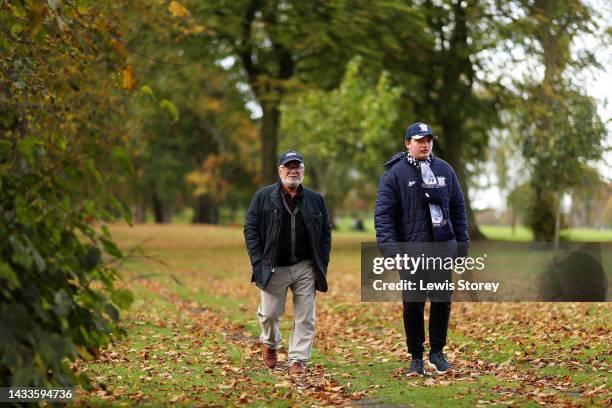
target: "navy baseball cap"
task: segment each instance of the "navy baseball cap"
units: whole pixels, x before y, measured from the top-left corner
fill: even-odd
[[[424,123],[420,122],[415,122],[408,127],[405,133],[405,140],[411,139],[420,139],[426,136],[434,136],[432,130],[430,126]]]
[[[294,150],[290,150],[280,155],[279,165],[282,166],[291,161],[297,161],[301,163],[304,163],[302,156],[296,151]]]

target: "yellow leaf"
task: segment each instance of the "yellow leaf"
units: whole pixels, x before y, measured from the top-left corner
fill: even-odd
[[[129,66],[122,70],[122,87],[128,90],[133,90],[135,86],[136,83],[134,74],[132,68]]]
[[[176,1],[171,1],[168,8],[169,12],[175,17],[185,17],[189,15],[188,11],[183,5]]]

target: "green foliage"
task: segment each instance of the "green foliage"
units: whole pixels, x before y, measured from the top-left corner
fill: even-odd
[[[348,65],[342,81],[338,88],[330,91],[313,90],[297,94],[291,101],[283,105],[282,131],[286,136],[281,147],[298,149],[305,157],[307,170],[315,187],[324,194],[331,207],[341,204],[357,179],[367,180],[371,181],[379,175],[376,169],[383,163],[387,153],[392,152],[396,143],[391,130],[398,117],[398,102],[401,89],[391,85],[387,74],[382,74],[377,83],[372,84],[360,73],[361,59],[356,57]]]
[[[111,263],[122,255],[104,224],[120,215],[129,218],[121,203],[106,190],[106,185],[117,165],[129,168],[129,158],[121,148],[122,136],[113,126],[119,119],[123,92],[118,90],[119,81],[116,73],[123,67],[113,24],[117,5],[110,2],[23,2],[0,3],[0,141],[0,381],[3,385],[48,387],[78,383],[87,386],[87,378],[73,374],[69,363],[77,358],[91,358],[91,353],[123,333],[118,324],[119,309],[127,307],[132,300],[129,291],[115,289],[114,284],[121,276]]]
[[[131,6],[124,14],[131,29],[125,38],[132,52],[127,59],[140,85],[129,102],[129,119],[125,126],[132,136],[128,144],[128,154],[134,159],[135,175],[114,180],[113,189],[126,201],[142,209],[153,200],[156,222],[170,222],[173,212],[192,204],[198,214],[199,198],[204,195],[215,205],[228,204],[234,205],[247,200],[245,192],[252,193],[254,168],[257,160],[256,127],[244,105],[245,100],[238,90],[235,69],[220,67],[217,59],[221,57],[202,35],[203,28],[191,15],[192,6],[187,2],[158,3],[149,2]],[[144,221],[142,215],[137,221]]]
[[[530,183],[526,182],[514,188],[509,194],[507,198],[507,206],[519,217],[523,220],[528,220],[529,216],[529,211],[531,204],[534,200],[534,196],[532,187]]]
[[[508,26],[515,28],[517,37],[528,52],[539,59],[545,68],[543,79],[525,78],[524,83],[517,85],[521,94],[515,113],[519,120],[520,147],[533,176],[531,180],[535,198],[530,204],[530,224],[536,241],[555,241],[559,238],[560,213],[559,209],[562,195],[574,187],[578,187],[590,162],[601,158],[603,153],[602,145],[607,133],[598,113],[595,101],[574,84],[565,73],[571,67],[581,69],[592,59],[592,55],[572,57],[571,45],[574,38],[582,33],[589,33],[593,30],[591,11],[583,1],[542,0],[534,3],[520,3],[525,15]]]
[[[166,99],[165,99],[160,102],[159,106],[165,111],[166,111],[169,116],[170,120],[174,123],[178,122],[178,121],[180,117],[179,112],[176,106],[170,101]]]
[[[566,85],[554,92],[545,104],[537,100],[527,101],[526,105],[534,108],[524,112],[522,119],[525,126],[525,136],[522,140],[524,155],[532,166],[537,166],[539,173],[546,176],[538,184],[557,192],[565,191],[580,184],[589,161],[601,158],[603,152],[601,148],[606,135],[605,128],[597,113],[597,107],[593,98],[584,95],[578,90]],[[546,127],[542,128],[538,127],[538,123],[547,123]]]
[[[351,6],[355,2],[343,0],[339,1],[314,0],[262,1],[239,0],[230,2],[218,0],[204,2],[189,0],[188,4],[198,22],[205,26],[212,41],[206,42],[207,50],[216,50],[222,57],[231,57],[240,68],[235,71],[240,77],[243,86],[248,85],[249,91],[246,96],[261,107],[260,148],[259,159],[261,163],[259,178],[262,183],[268,184],[277,179],[276,164],[281,114],[279,109],[285,98],[293,92],[312,86],[327,90],[337,85],[347,62],[361,47],[361,40],[369,36],[363,32],[359,32],[359,37],[353,36],[358,31],[350,29],[364,21],[351,21],[350,15],[355,11]]]

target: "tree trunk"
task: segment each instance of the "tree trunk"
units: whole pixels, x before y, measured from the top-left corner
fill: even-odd
[[[265,185],[274,183],[278,179],[277,166],[277,153],[278,131],[280,115],[277,102],[270,101],[262,103],[262,107],[263,115],[261,119],[262,123],[260,131],[261,147],[261,182]]]
[[[251,27],[258,13],[261,14],[267,28],[277,33],[282,30],[283,22],[277,20],[276,8],[271,9],[261,2],[251,2],[251,6],[247,8],[243,22],[243,36],[240,42],[241,46],[239,52],[244,68],[247,73],[250,85],[262,109],[260,136],[261,144],[261,183],[269,184],[277,180],[277,154],[278,130],[280,118],[279,106],[286,91],[283,82],[293,77],[295,65],[293,51],[277,39],[277,35],[271,35],[269,39],[274,51],[272,60],[266,61],[256,61],[253,57],[255,49],[254,42],[251,38]],[[271,68],[274,64],[277,67]]]
[[[535,242],[552,242],[554,237],[555,221],[555,212],[554,208],[555,198],[555,194],[541,180],[545,175],[536,171],[533,177],[532,182],[534,190],[534,200],[529,209],[529,225],[533,232]]]
[[[134,207],[133,212],[133,222],[137,224],[145,223],[146,219],[146,208],[144,204],[139,199],[138,201]]]
[[[592,220],[593,206],[592,202],[589,200],[585,203],[584,212],[584,223],[583,227],[591,227],[595,224],[590,221]]]
[[[238,209],[236,201],[232,201],[232,202],[229,207],[229,215],[228,213],[229,221],[229,225],[233,227],[234,226],[236,226],[236,221]]]
[[[172,203],[168,203],[170,204],[163,205],[163,215],[164,223],[172,223],[172,221],[174,213],[174,204]]]
[[[146,222],[146,203],[145,199],[146,197],[142,194],[138,194],[137,199],[136,205],[135,205],[133,213],[133,221],[138,224]]]
[[[550,177],[556,177],[553,170],[547,170],[547,163],[539,163],[546,158],[538,158],[535,164],[532,181],[535,199],[530,209],[530,226],[533,232],[535,241],[544,242],[553,242],[555,237],[556,221],[556,205],[560,205],[555,194],[546,182]],[[540,107],[551,107],[553,99],[551,94],[563,70],[563,63],[560,58],[563,52],[561,33],[554,33],[549,21],[539,25],[535,35],[542,48],[542,56],[545,69],[543,80],[536,94]],[[551,111],[542,109],[537,118],[538,130],[535,136],[536,151],[540,152],[546,151],[546,146],[551,130]],[[534,17],[539,19],[539,13],[545,16],[551,16],[555,15],[556,2],[552,0],[543,0],[537,2],[532,10]]]
[[[463,113],[465,99],[470,97],[472,90],[472,78],[474,74],[469,56],[468,43],[467,14],[466,7],[460,2],[453,4],[455,26],[451,36],[449,48],[447,52],[449,61],[446,62],[443,68],[442,88],[437,102],[436,111],[441,125],[444,138],[443,152],[445,158],[454,169],[459,180],[464,197],[468,222],[468,233],[471,240],[487,239],[478,227],[471,204],[465,169],[465,160],[462,160],[462,149],[463,141],[469,137],[464,134],[464,124],[467,116]],[[471,80],[467,83],[458,79],[463,76]]]
[[[171,222],[173,209],[171,206],[166,207],[159,197],[156,192],[153,192],[152,197],[152,202],[154,219],[155,223],[161,224]]]
[[[486,238],[479,228],[473,211],[471,207],[471,202],[469,194],[469,190],[465,173],[464,160],[461,160],[462,144],[462,139],[461,134],[463,125],[455,121],[442,121],[442,126],[444,137],[444,157],[454,169],[459,181],[464,197],[465,204],[468,222],[468,233],[471,240],[482,240]]]
[[[192,219],[192,223],[196,224],[200,224],[204,223],[209,224],[219,224],[219,212],[217,204],[213,201],[209,194],[205,194],[197,197],[196,206],[194,210],[194,214]]]
[[[557,251],[559,246],[560,223],[561,209],[561,205],[560,194],[557,193],[556,207],[555,218],[554,242],[554,251]]]
[[[328,208],[328,214],[329,220],[333,230],[337,229],[337,226],[335,222],[335,215],[336,213],[335,206],[330,206],[326,204]]]

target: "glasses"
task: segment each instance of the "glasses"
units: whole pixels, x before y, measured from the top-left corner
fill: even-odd
[[[286,166],[281,165],[280,167],[285,171],[288,172],[294,171],[300,172],[304,171],[304,165],[302,164],[298,164],[300,165]]]

